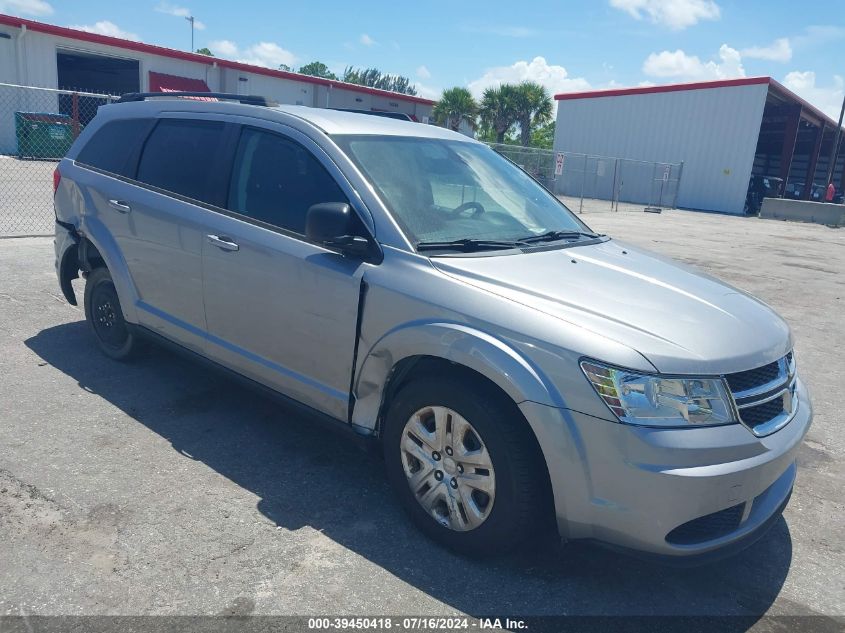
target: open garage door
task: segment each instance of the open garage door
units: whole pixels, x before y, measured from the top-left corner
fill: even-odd
[[[114,57],[84,52],[59,50],[57,56],[58,85],[59,89],[116,95],[140,91],[140,68],[138,60]],[[90,97],[78,97],[79,103],[76,111],[82,125],[86,125],[95,114],[97,107],[106,101]],[[74,115],[73,97],[69,95],[59,95],[59,109],[62,114]]]

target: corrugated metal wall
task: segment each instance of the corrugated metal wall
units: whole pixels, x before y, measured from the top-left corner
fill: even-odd
[[[660,162],[685,162],[677,203],[680,207],[742,214],[753,163],[768,85],[753,85],[562,100],[557,102],[558,109],[554,150]]]

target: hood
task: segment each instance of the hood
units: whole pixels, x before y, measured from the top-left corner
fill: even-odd
[[[754,368],[781,358],[791,347],[791,333],[785,321],[763,302],[710,276],[647,251],[612,240],[597,244],[508,255],[472,257],[435,257],[430,260],[438,270],[461,281],[558,318],[634,349],[645,357],[660,373],[695,374],[722,374]],[[614,359],[597,359],[612,363]]]

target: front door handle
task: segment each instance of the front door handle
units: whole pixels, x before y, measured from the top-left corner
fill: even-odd
[[[111,208],[121,213],[125,214],[130,212],[131,208],[126,202],[119,200],[113,199],[109,199],[108,203]]]
[[[207,236],[208,241],[215,246],[223,250],[230,251],[239,251],[239,245],[227,237],[223,236],[211,235],[211,234]]]

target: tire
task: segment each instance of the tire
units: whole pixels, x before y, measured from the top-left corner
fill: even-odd
[[[84,309],[87,322],[100,350],[106,355],[114,360],[123,361],[130,359],[137,350],[138,342],[125,320],[116,290],[108,269],[100,267],[93,270],[87,276],[84,295]]]
[[[548,476],[542,455],[530,429],[513,403],[497,390],[477,379],[463,380],[425,376],[404,386],[390,404],[385,420],[383,447],[387,476],[404,508],[421,531],[440,544],[460,554],[481,557],[504,553],[523,544],[528,536],[543,532],[548,526]],[[445,429],[457,430],[438,444],[436,428],[445,421]],[[478,468],[486,452],[491,468]],[[472,487],[478,485],[492,491],[492,495]],[[423,473],[432,468],[435,475]],[[442,445],[444,452],[434,451]]]

